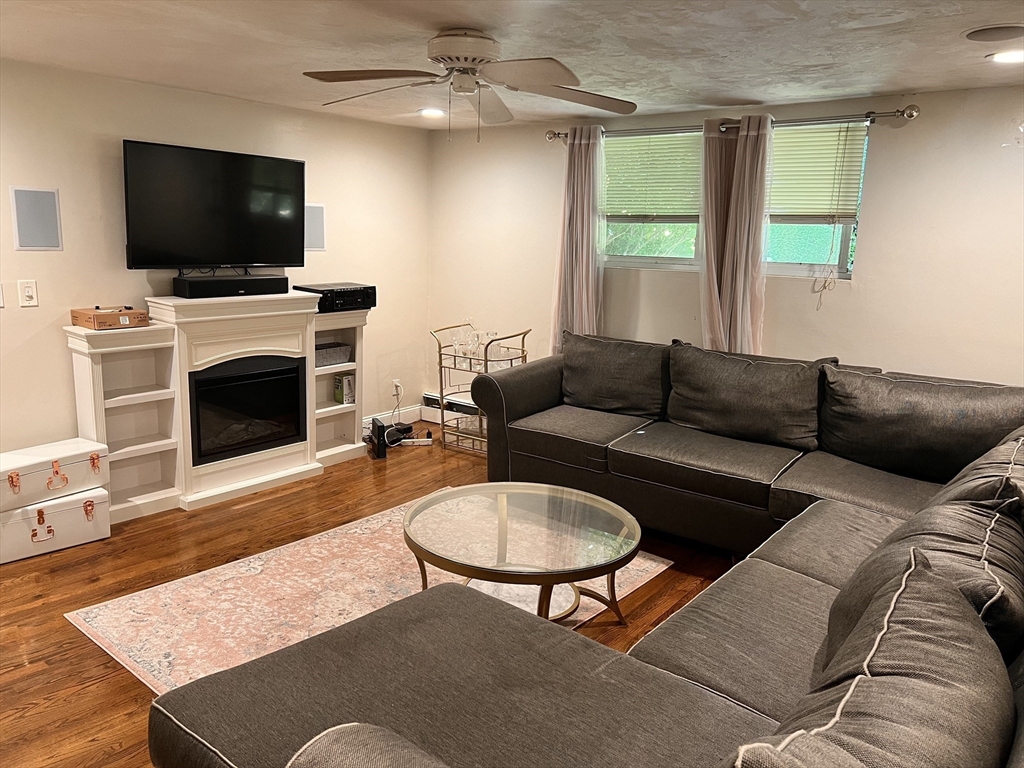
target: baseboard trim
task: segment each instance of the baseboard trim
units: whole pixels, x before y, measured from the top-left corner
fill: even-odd
[[[396,420],[409,423],[421,420],[423,407],[419,405],[413,405],[401,408],[395,415]],[[378,418],[386,424],[391,424],[392,412],[391,410],[385,412],[364,417],[363,420],[363,429],[364,433],[369,431],[373,418]]]

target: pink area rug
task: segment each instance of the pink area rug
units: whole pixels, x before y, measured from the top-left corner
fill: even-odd
[[[340,625],[420,591],[420,576],[415,560],[404,543],[402,528],[405,511],[415,501],[275,549],[65,615],[69,621],[156,693],[162,693],[209,674],[236,666]],[[668,567],[670,562],[642,552],[618,573],[616,583],[620,599]],[[536,606],[537,588],[508,588],[486,585],[486,590],[533,612]],[[604,610],[601,604],[583,597],[579,609],[562,624],[573,627]],[[458,576],[427,566],[430,585],[461,580]],[[605,595],[604,578],[583,583]],[[557,591],[551,610],[556,613]]]

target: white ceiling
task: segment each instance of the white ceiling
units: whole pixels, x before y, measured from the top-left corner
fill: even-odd
[[[437,69],[425,59],[425,42],[439,30],[459,26],[478,27],[501,41],[504,58],[556,56],[578,74],[583,88],[638,102],[638,114],[677,112],[716,106],[793,103],[873,95],[1021,84],[1024,67],[993,64],[983,59],[988,52],[1021,45],[974,43],[961,36],[965,30],[996,23],[1024,23],[1022,0],[647,0],[137,0],[0,0],[0,56],[99,74],[311,110],[322,110],[320,103],[389,84],[327,84],[302,77],[303,70],[358,68]],[[326,109],[333,113],[388,123],[442,128],[446,123],[420,117],[416,111],[426,106],[447,107],[446,89],[438,86],[372,96]],[[546,120],[607,115],[602,112],[541,97],[501,91],[518,120]],[[476,123],[469,103],[458,103],[453,110],[454,124],[463,127]]]

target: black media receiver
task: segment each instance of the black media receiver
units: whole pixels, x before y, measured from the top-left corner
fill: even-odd
[[[321,294],[317,309],[321,313],[328,313],[344,311],[369,309],[376,306],[376,287],[372,286],[348,282],[339,282],[304,286],[294,285],[295,290]]]

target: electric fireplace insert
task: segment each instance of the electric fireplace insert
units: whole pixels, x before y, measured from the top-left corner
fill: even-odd
[[[266,355],[235,359],[189,374],[193,467],[306,440],[305,359]]]

